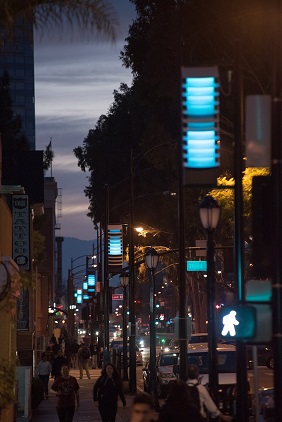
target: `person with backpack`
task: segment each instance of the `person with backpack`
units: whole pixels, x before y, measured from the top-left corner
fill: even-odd
[[[67,360],[63,355],[63,353],[61,349],[59,349],[57,353],[58,353],[54,360],[53,361],[52,366],[52,370],[51,374],[52,378],[56,378],[55,379],[61,376],[61,368],[66,365],[66,366],[68,365],[68,361]]]
[[[84,378],[83,377],[83,371],[84,369],[89,380],[90,378],[90,374],[88,364],[90,357],[90,352],[89,348],[82,344],[78,351],[78,362],[80,374],[80,379]]]
[[[170,389],[167,398],[166,403],[162,407],[159,414],[159,422],[169,422],[173,421],[182,422],[200,422],[203,420],[201,415],[200,410],[194,402],[189,394],[188,387],[184,381],[179,379],[171,383]]]
[[[187,384],[189,392],[191,398],[198,408],[203,419],[201,420],[206,420],[207,416],[207,413],[211,415],[212,418],[217,418],[218,416],[220,420],[226,422],[231,422],[233,417],[226,415],[222,414],[212,399],[206,387],[199,383],[199,369],[197,365],[189,364],[188,367],[188,373],[187,371],[188,377]]]
[[[118,396],[119,396],[124,406],[126,406],[126,401],[124,395],[122,391],[122,383],[121,378],[116,369],[112,364],[108,364],[103,368],[101,376],[98,379],[94,386],[93,391],[93,398],[94,402],[98,401],[98,408],[103,422],[115,422],[117,410],[117,406]]]

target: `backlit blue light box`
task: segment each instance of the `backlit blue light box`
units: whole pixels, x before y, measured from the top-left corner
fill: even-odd
[[[96,285],[96,278],[95,274],[89,274],[87,275],[88,287],[92,287]]]
[[[120,273],[122,268],[123,258],[123,229],[121,224],[117,225],[108,225],[108,238],[107,242],[108,252],[108,271],[111,273]]]
[[[205,260],[201,261],[187,261],[186,263],[187,267],[187,271],[200,271],[207,272],[207,261],[203,261]]]
[[[121,233],[116,231],[117,230],[109,230],[109,234],[108,253],[110,255],[121,255],[122,253],[122,240]]]
[[[215,66],[211,68],[182,68],[182,103],[183,155],[183,163],[185,168],[203,169],[219,167],[220,163],[219,144],[219,93],[218,70]]]

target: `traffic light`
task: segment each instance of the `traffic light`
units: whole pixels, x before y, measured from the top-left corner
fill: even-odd
[[[256,311],[255,307],[247,305],[243,305],[235,307],[222,307],[220,313],[220,337],[238,340],[251,339],[255,337],[256,333]]]

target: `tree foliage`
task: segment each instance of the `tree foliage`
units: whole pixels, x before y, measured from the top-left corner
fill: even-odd
[[[89,184],[85,191],[90,200],[89,214],[93,220],[99,221],[103,212],[104,188],[105,183],[110,186],[110,216],[111,222],[127,222],[130,209],[130,183],[132,174],[134,186],[135,221],[140,224],[145,223],[159,228],[160,232],[164,230],[165,213],[169,215],[170,191],[176,192],[173,181],[169,180],[167,169],[155,169],[146,159],[150,153],[159,155],[162,150],[168,150],[170,144],[163,142],[157,143],[147,150],[140,146],[145,124],[145,118],[133,87],[129,88],[126,84],[121,84],[120,89],[114,92],[114,100],[106,115],[100,117],[94,129],[90,130],[83,142],[83,146],[77,147],[74,151],[81,169],[90,171]],[[156,201],[158,201],[158,216],[155,212]]]
[[[53,150],[51,148],[51,141],[48,146],[47,145],[45,149],[43,152],[43,170],[45,174],[46,172],[52,165],[53,160],[55,155]]]
[[[98,220],[101,213],[102,188],[105,182],[120,187],[119,180],[128,179],[130,163],[127,152],[126,172],[111,162],[122,157],[116,149],[117,145],[124,145],[124,121],[128,125],[126,135],[128,150],[137,148],[147,161],[141,177],[137,177],[136,192],[144,199],[135,202],[138,215],[150,226],[158,225],[168,232],[177,232],[177,204],[169,202],[165,205],[157,194],[160,186],[167,186],[167,191],[176,191],[178,167],[177,155],[181,132],[180,111],[181,88],[180,79],[180,65],[187,67],[194,66],[218,65],[220,74],[221,105],[220,109],[221,139],[221,173],[226,175],[218,180],[223,184],[232,183],[233,162],[233,105],[235,92],[230,76],[234,71],[235,50],[241,48],[243,66],[245,95],[270,93],[272,26],[274,12],[271,5],[262,0],[238,1],[215,0],[211,3],[204,0],[131,0],[135,6],[137,15],[130,27],[121,56],[122,64],[133,72],[133,85],[120,93],[122,101],[117,101],[115,92],[114,102],[106,116],[101,116],[95,128],[90,131],[82,146],[75,149],[79,166],[84,170],[90,170],[89,185],[85,191],[90,200],[90,216]],[[193,246],[196,239],[203,239],[206,235],[201,227],[198,212],[199,201],[206,190],[185,188],[185,227],[186,246]],[[232,189],[216,191],[222,207],[222,217],[216,234],[221,243],[232,244],[234,203]],[[201,320],[205,281],[190,274],[186,281],[192,296],[197,320]],[[250,233],[250,188],[251,170],[246,170],[244,178],[246,238]],[[145,170],[149,166],[153,167],[149,186]],[[119,200],[111,199],[111,209],[121,212],[117,207]],[[119,191],[120,199],[129,198],[129,192]],[[130,101],[124,100],[130,91]],[[123,115],[125,102],[127,113]],[[148,193],[152,193],[152,197],[144,197]],[[123,117],[130,116],[129,121]]]
[[[221,189],[214,189],[208,193],[215,198],[221,208],[221,216],[219,221],[219,225],[216,231],[218,239],[232,238],[234,227],[234,209],[235,205],[234,198],[234,191],[235,181],[232,176],[222,176],[218,178],[217,184]],[[244,236],[245,242],[251,244],[252,234],[252,181],[254,176],[264,176],[269,175],[269,168],[261,168],[247,167],[243,173],[242,181],[243,189],[243,207],[244,229]],[[227,189],[222,188],[226,185]]]
[[[77,25],[81,32],[87,32],[90,28],[91,32],[95,29],[98,33],[106,35],[114,41],[116,34],[117,22],[115,13],[110,3],[105,0],[20,0],[0,0],[0,25],[8,30],[11,34],[14,32],[16,23],[19,18],[23,18],[33,24],[42,34],[46,33],[46,28],[49,27],[58,29],[61,31],[65,25]]]

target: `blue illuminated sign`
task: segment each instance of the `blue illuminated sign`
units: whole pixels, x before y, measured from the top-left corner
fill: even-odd
[[[83,282],[83,290],[87,290],[88,289],[88,285],[87,281],[85,282]]]
[[[219,144],[219,94],[218,71],[216,67],[211,68],[182,68],[182,101],[183,157],[183,162],[184,168],[191,169],[209,169],[219,167],[220,163]]]
[[[108,271],[111,273],[117,273],[121,272],[122,268],[123,258],[123,234],[122,225],[108,225]]]
[[[88,293],[95,293],[96,291],[96,274],[94,273],[88,273],[87,276],[88,289]]]
[[[96,275],[94,274],[88,274],[87,277],[88,287],[92,287],[96,285]]]
[[[188,261],[186,262],[187,266],[187,271],[200,271],[207,272],[207,261],[203,261],[205,260],[201,261]]]

